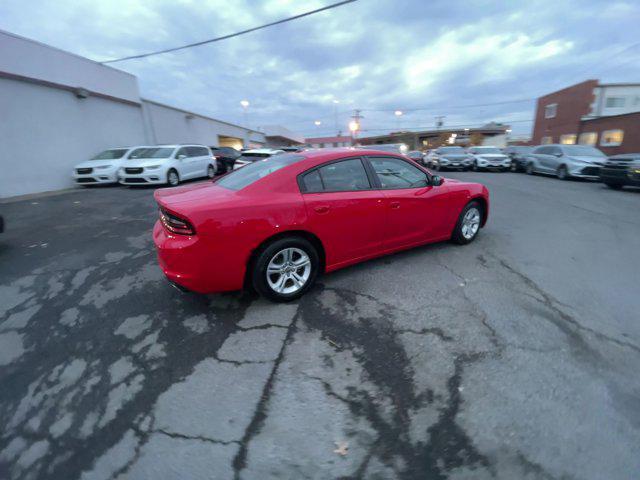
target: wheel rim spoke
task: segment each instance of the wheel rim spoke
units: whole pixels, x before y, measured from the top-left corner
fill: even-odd
[[[268,284],[275,292],[286,295],[295,293],[304,287],[307,283],[311,274],[312,264],[309,256],[304,250],[294,247],[282,249],[273,255],[266,268],[266,279]]]

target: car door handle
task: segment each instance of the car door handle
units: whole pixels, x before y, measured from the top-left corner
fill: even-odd
[[[390,203],[390,207],[393,209],[399,209],[400,207],[400,202],[398,201],[394,201]]]
[[[317,213],[322,214],[328,213],[330,209],[330,207],[328,206],[317,206],[313,208]]]

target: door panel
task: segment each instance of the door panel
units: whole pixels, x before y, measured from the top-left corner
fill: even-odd
[[[310,224],[313,230],[322,240],[325,250],[327,267],[339,264],[375,254],[381,249],[383,238],[385,210],[385,202],[380,191],[372,190],[318,193],[307,193],[303,195]]]
[[[447,201],[448,189],[447,185],[431,186],[425,172],[403,160],[391,157],[369,157],[368,159],[381,187],[385,201],[385,236],[383,244],[384,249],[401,248],[441,238],[447,234],[448,223],[447,210]]]

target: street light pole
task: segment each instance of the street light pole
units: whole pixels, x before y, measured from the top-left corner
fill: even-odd
[[[339,103],[339,100],[335,99],[333,100],[334,110],[334,125],[336,133],[337,136],[339,131],[338,128],[338,118],[337,107]]]
[[[245,125],[248,129],[248,126],[249,128],[248,121],[247,109],[250,104],[248,100],[241,100],[240,103],[243,109],[243,121]]]

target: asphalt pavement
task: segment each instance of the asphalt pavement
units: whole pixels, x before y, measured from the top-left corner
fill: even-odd
[[[0,479],[325,479],[332,478],[403,479],[536,478],[631,479],[640,474],[640,218],[640,190],[613,191],[595,182],[573,182],[509,173],[443,173],[444,176],[481,181],[491,189],[490,220],[475,242],[465,247],[445,242],[378,259],[322,277],[312,292],[293,304],[273,304],[246,293],[201,296],[181,293],[168,285],[156,264],[150,233],[157,214],[150,189],[94,188],[0,204],[7,225],[0,242]]]

